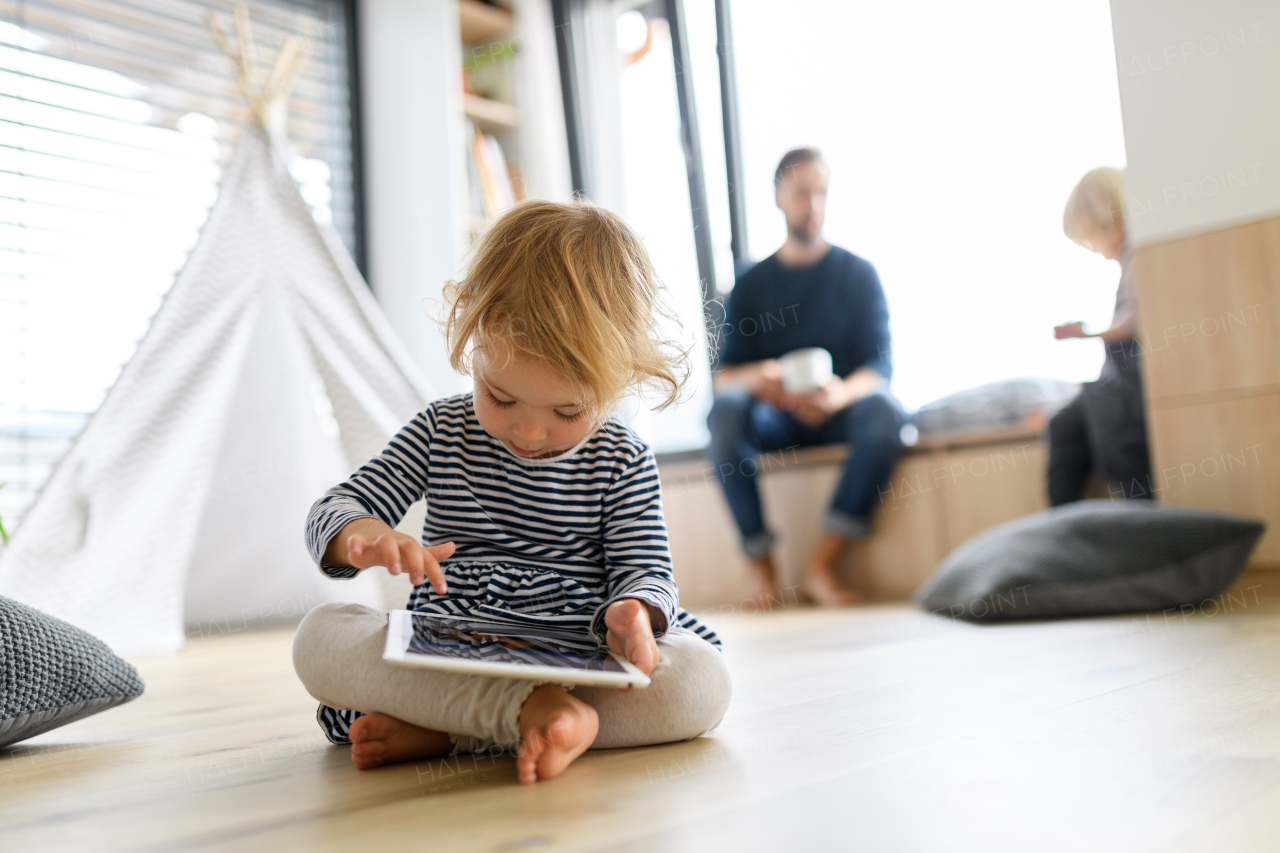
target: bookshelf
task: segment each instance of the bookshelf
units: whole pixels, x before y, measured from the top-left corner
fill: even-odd
[[[514,29],[514,14],[508,9],[475,0],[459,0],[460,34],[463,45],[483,45],[498,38]]]
[[[474,212],[470,164],[476,129],[495,138],[520,179],[519,187],[532,198],[567,199],[573,194],[553,10],[550,0],[503,0],[497,6],[472,0],[361,0],[361,86],[369,257],[369,280],[394,329],[440,395],[468,391],[471,381],[453,372],[446,345],[433,319],[444,299],[443,286],[463,274],[475,236],[486,228],[487,216]],[[503,61],[491,63],[493,78],[484,80],[486,99],[464,83],[464,64],[478,55]],[[511,57],[494,47],[520,45]]]
[[[463,94],[464,115],[480,129],[488,132],[513,130],[519,127],[519,110],[512,105],[472,94]]]
[[[519,40],[515,38],[516,16],[509,7],[479,0],[458,0],[459,26],[464,90],[461,101],[465,125],[469,232],[474,238],[489,221],[525,196],[521,172],[521,112],[517,103],[514,66]]]

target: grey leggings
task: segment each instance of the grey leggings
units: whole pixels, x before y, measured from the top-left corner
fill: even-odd
[[[363,712],[380,712],[416,725],[451,734],[457,753],[498,745],[513,747],[519,742],[518,718],[522,705],[537,684],[529,681],[496,679],[395,666],[381,659],[387,631],[387,614],[358,604],[325,604],[310,611],[298,627],[293,646],[294,669],[310,694],[323,704],[318,718],[332,741],[343,742],[350,723]],[[692,739],[714,728],[725,714],[731,695],[730,677],[719,650],[690,631],[676,627],[658,640],[660,660],[648,688],[627,693],[612,688],[576,687],[570,693],[595,708],[599,717],[599,731],[592,748],[632,747]]]

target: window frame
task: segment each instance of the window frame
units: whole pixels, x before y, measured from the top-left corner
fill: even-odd
[[[353,246],[352,255],[354,263],[368,287],[368,259],[367,198],[362,87],[359,12],[359,0],[335,0],[341,6],[346,21],[345,40],[349,108]]]
[[[683,0],[661,0],[663,14],[670,26],[680,122],[680,140],[685,155],[690,201],[690,226],[693,230],[702,299],[703,318],[708,330],[717,329],[724,321],[723,296],[717,287],[701,143],[694,92]],[[593,0],[552,0],[569,157],[574,192],[590,198],[591,151],[584,133],[583,97],[585,5]],[[743,182],[742,148],[729,0],[715,0],[715,12],[725,161],[729,187],[729,202],[732,256],[737,262],[747,257],[746,209],[741,189]],[[657,454],[659,464],[674,464],[704,457],[705,447]],[[708,341],[708,367],[714,369],[714,341]]]

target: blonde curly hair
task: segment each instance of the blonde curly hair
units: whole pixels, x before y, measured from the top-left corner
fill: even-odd
[[[1086,173],[1073,190],[1064,208],[1063,221],[1063,233],[1074,242],[1088,247],[1095,238],[1108,233],[1125,234],[1124,206],[1125,202],[1125,183],[1123,170],[1110,167],[1098,167]]]
[[[657,410],[675,403],[691,372],[688,348],[663,338],[658,321],[665,318],[676,322],[640,237],[617,215],[583,200],[565,204],[534,200],[516,205],[488,227],[474,247],[465,277],[445,284],[446,315],[443,324],[451,365],[461,373],[471,374],[475,352],[508,360],[521,356],[535,358],[582,389],[581,405],[600,413],[609,412],[631,390],[658,390]]]

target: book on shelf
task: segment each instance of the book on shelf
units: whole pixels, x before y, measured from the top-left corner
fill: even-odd
[[[500,144],[493,135],[482,133],[468,120],[467,131],[471,141],[468,152],[468,170],[470,182],[471,215],[491,220],[523,199],[523,193],[519,191],[518,172],[513,164],[509,164]]]
[[[468,119],[466,123],[467,138],[469,142],[466,149],[466,157],[468,173],[469,203],[469,211],[473,220],[483,221],[485,217],[485,209],[484,198],[475,148],[475,140],[477,133],[473,123]]]

